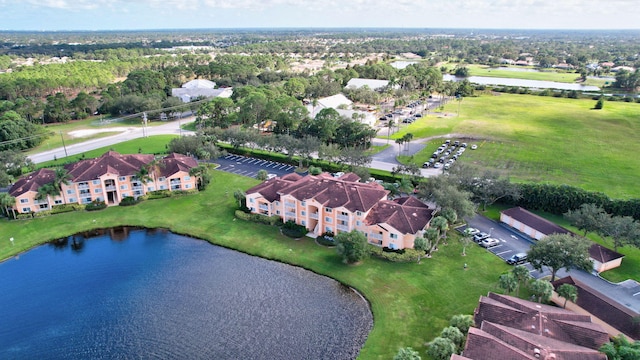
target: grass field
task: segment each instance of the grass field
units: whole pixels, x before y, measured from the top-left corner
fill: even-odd
[[[576,83],[580,76],[580,74],[570,70],[566,71],[562,70],[545,69],[541,70],[533,67],[508,66],[514,70],[499,69],[496,67],[491,67],[484,65],[468,64],[469,76],[477,76],[494,77],[518,79],[546,81],[551,81],[565,83]],[[589,78],[580,84],[603,87],[607,81],[603,79],[595,79]],[[454,64],[448,66],[449,70],[455,68]],[[499,67],[507,67],[505,64]]]
[[[498,94],[465,98],[460,105],[460,115],[457,117],[458,103],[452,102],[445,106],[444,113],[431,113],[396,133],[391,137],[398,138],[409,132],[414,135],[414,139],[438,136],[443,138],[429,143],[422,152],[414,156],[414,162],[422,165],[448,134],[460,134],[479,146],[478,150],[465,152],[459,161],[471,163],[487,168],[498,169],[518,181],[562,183],[605,193],[614,198],[640,198],[640,189],[637,185],[637,177],[640,166],[640,157],[636,156],[637,148],[636,141],[640,136],[640,103],[606,102],[603,110],[593,110],[596,101],[523,95]]]
[[[294,240],[280,235],[277,228],[236,220],[233,215],[236,205],[233,195],[235,189],[246,189],[256,184],[257,180],[221,172],[214,172],[213,181],[205,192],[189,196],[147,201],[131,207],[113,207],[97,212],[82,212],[61,214],[45,218],[22,221],[0,220],[3,238],[0,242],[0,259],[5,259],[45,242],[90,229],[126,225],[167,228],[177,233],[192,235],[216,244],[251,254],[300,266],[331,277],[357,289],[369,300],[374,316],[374,326],[360,355],[360,359],[391,359],[399,347],[411,346],[424,356],[425,344],[438,334],[453,314],[472,314],[479,297],[494,289],[500,273],[509,269],[500,259],[477,246],[469,246],[466,257],[461,257],[461,247],[452,233],[448,245],[440,247],[432,259],[424,259],[421,264],[413,263],[398,264],[371,258],[356,266],[343,265],[334,250],[319,246],[310,239]],[[15,239],[13,247],[7,239],[8,235]],[[468,270],[463,270],[463,263],[468,263]],[[327,311],[331,311],[331,304],[327,304]]]

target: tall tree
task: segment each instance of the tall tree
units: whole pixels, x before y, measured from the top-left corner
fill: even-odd
[[[527,284],[527,282],[531,279],[531,275],[530,274],[529,269],[524,266],[520,265],[517,265],[512,269],[512,273],[516,279],[518,283],[516,290],[516,296],[519,296],[519,291],[522,286]]]
[[[457,353],[461,352],[464,346],[465,338],[465,334],[462,333],[461,330],[456,327],[452,326],[448,326],[443,329],[441,333],[440,337],[448,339],[452,341],[456,348],[455,352]]]
[[[449,320],[449,325],[458,328],[465,336],[468,332],[469,328],[474,326],[474,321],[473,316],[466,314],[459,314],[451,317],[450,322]]]
[[[511,272],[500,275],[498,284],[500,288],[504,289],[505,290],[507,294],[509,294],[517,289],[518,285],[518,282],[513,273],[512,274]]]
[[[428,242],[426,238],[422,237],[416,237],[415,241],[414,242],[414,248],[418,253],[418,261],[417,259],[418,265],[421,261],[422,257],[429,248],[430,247]]]
[[[544,265],[552,269],[552,277],[551,281],[555,281],[557,271],[563,268],[569,270],[572,268],[582,269],[589,272],[593,266],[589,256],[589,249],[592,243],[588,240],[584,238],[567,234],[552,234],[542,239],[537,241],[530,249],[528,253],[528,259],[534,268],[540,271]]]
[[[562,308],[566,308],[566,304],[568,300],[575,303],[578,297],[578,291],[577,287],[571,284],[562,284],[557,288],[557,292],[559,296],[563,297],[565,300]]]
[[[570,210],[563,214],[570,224],[585,232],[582,236],[586,236],[588,232],[598,231],[602,226],[605,219],[606,213],[603,208],[591,203],[589,204],[582,204],[577,210]]]
[[[640,224],[630,216],[614,216],[609,218],[601,224],[601,228],[598,232],[604,237],[607,236],[612,239],[615,252],[620,246],[629,245],[640,247]]]
[[[537,300],[539,302],[547,302],[551,299],[553,291],[553,285],[548,280],[539,279],[532,282],[530,286],[530,290],[532,294]]]
[[[13,217],[15,218],[15,208],[14,210],[16,198],[5,192],[0,192],[0,208],[2,208],[3,214],[5,214],[8,218],[9,214],[9,208],[11,208],[13,213]]]
[[[335,236],[336,250],[342,257],[344,264],[352,264],[364,260],[369,254],[367,247],[368,245],[366,237],[359,231],[353,230],[350,232],[341,232]]]
[[[452,354],[456,353],[456,347],[454,343],[449,339],[441,337],[437,337],[428,343],[427,353],[432,359],[437,360],[449,360]]]
[[[460,241],[463,247],[463,249],[462,256],[466,256],[466,247],[467,247],[472,243],[473,239],[473,235],[470,233],[469,229],[465,229],[465,230],[460,238]]]

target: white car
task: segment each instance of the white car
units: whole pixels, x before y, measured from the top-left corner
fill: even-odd
[[[481,231],[477,229],[472,227],[467,227],[464,231],[465,233],[470,235],[472,236],[480,232]]]
[[[499,245],[500,243],[500,241],[496,239],[492,238],[489,237],[484,239],[480,242],[480,246],[487,248]]]
[[[477,144],[476,146],[475,144],[471,146],[472,151],[473,150],[476,150],[477,148]]]

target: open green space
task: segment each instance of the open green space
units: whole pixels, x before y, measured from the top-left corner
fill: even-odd
[[[577,83],[581,75],[571,70],[538,69],[534,67],[512,66],[503,65],[494,67],[476,64],[463,65],[468,68],[470,76],[477,76],[494,77],[518,79],[561,82],[562,83]],[[603,87],[608,80],[588,78],[585,82],[580,83],[584,85],[589,85]],[[450,70],[455,68],[456,64],[450,64],[446,67]],[[503,68],[510,68],[515,70],[508,70]]]
[[[466,151],[459,161],[498,170],[518,181],[531,182],[546,182],[571,185],[594,191],[603,192],[613,198],[640,198],[640,189],[637,185],[637,177],[640,166],[640,157],[636,156],[637,149],[636,140],[640,135],[640,104],[606,101],[603,110],[592,110],[595,101],[525,95],[499,94],[465,98],[461,103],[451,102],[445,106],[443,112],[431,113],[391,136],[398,139],[408,132],[414,134],[414,139],[434,137],[439,138],[428,142],[427,147],[412,158],[419,165],[426,161],[448,134],[458,134],[468,142],[477,144],[479,149]],[[457,116],[459,104],[461,112]]]
[[[369,300],[374,317],[374,326],[360,355],[360,359],[391,359],[399,347],[410,346],[424,354],[425,343],[437,336],[453,314],[472,314],[480,295],[495,289],[499,273],[510,269],[500,259],[477,246],[468,246],[466,258],[461,256],[462,251],[453,230],[450,235],[449,244],[440,248],[431,259],[423,259],[421,263],[394,263],[371,258],[356,266],[344,265],[334,249],[319,246],[311,239],[294,240],[280,234],[277,228],[234,219],[233,213],[237,206],[233,194],[236,189],[246,189],[258,183],[255,179],[214,171],[212,182],[206,191],[188,196],[146,201],[132,207],[111,207],[101,211],[68,213],[25,221],[0,221],[3,237],[0,241],[0,259],[6,259],[48,241],[91,229],[127,225],[169,229],[177,233],[190,235],[226,247],[254,255],[303,267],[320,274],[329,276],[360,291]],[[14,246],[8,241],[8,237],[14,237]],[[468,270],[463,269],[464,262],[468,264]],[[331,311],[331,304],[327,304],[327,311]]]
[[[163,154],[167,152],[166,145],[174,138],[178,135],[156,135],[150,137],[134,139],[119,143],[106,147],[96,149],[80,154],[41,163],[38,164],[38,167],[52,167],[71,162],[79,161],[79,160],[99,157],[109,150],[113,150],[122,154],[148,153],[149,154]]]

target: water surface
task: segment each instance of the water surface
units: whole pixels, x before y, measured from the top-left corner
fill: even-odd
[[[0,264],[0,359],[160,358],[207,359],[348,359],[356,357],[372,326],[372,316],[366,302],[356,293],[332,280],[295,267],[250,256],[162,230],[119,230],[89,239],[81,235],[40,247]]]

